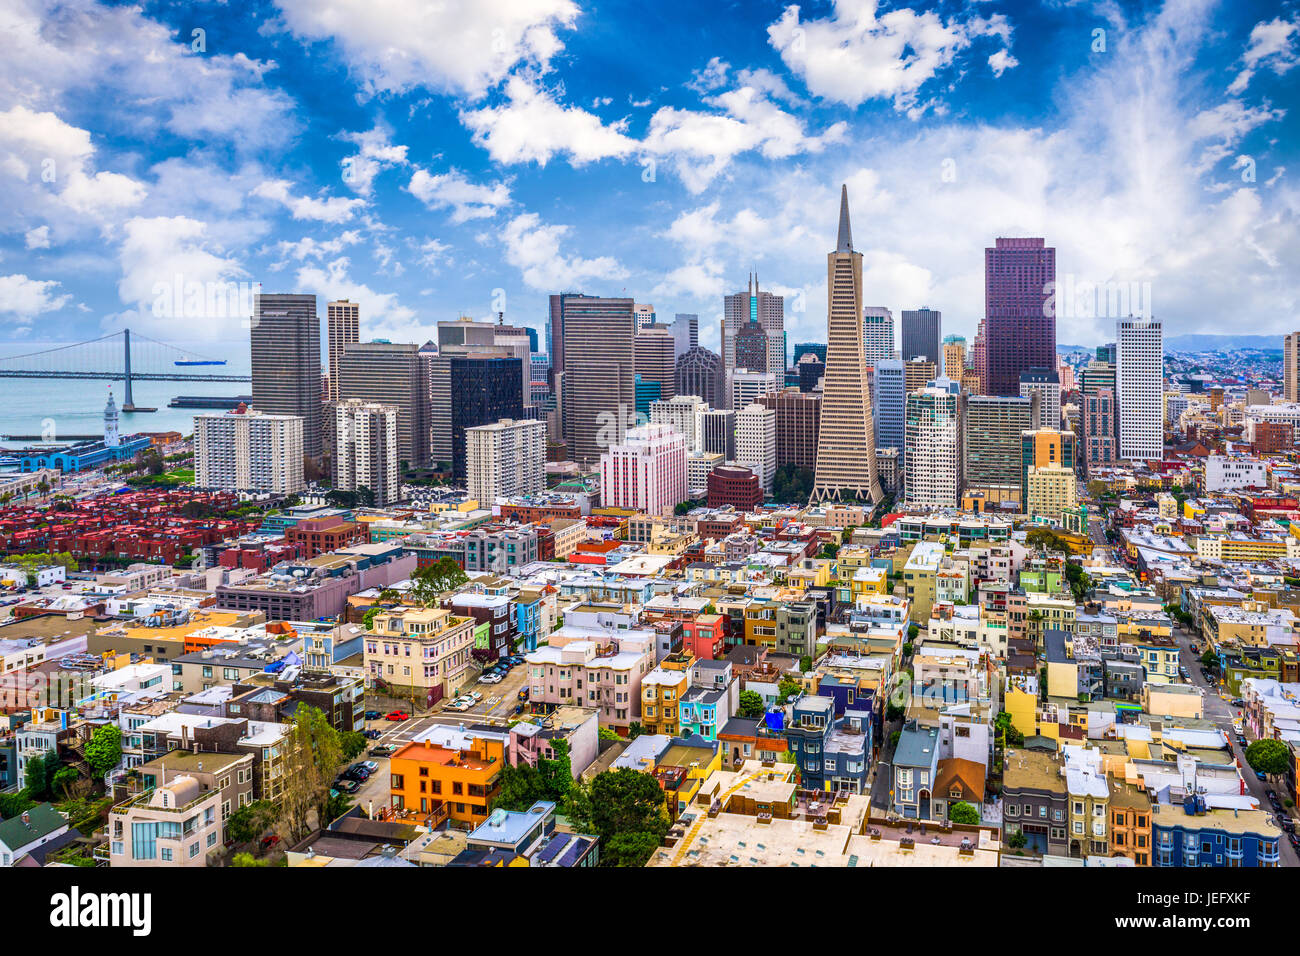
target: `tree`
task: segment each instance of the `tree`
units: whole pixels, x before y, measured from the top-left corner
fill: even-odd
[[[1218,658],[1213,649],[1208,649],[1202,654],[1201,659],[1202,666],[1208,669],[1217,669],[1219,663]]]
[[[252,854],[245,852],[234,854],[229,863],[230,867],[271,867],[270,861],[265,859],[255,859]]]
[[[605,727],[598,727],[598,740],[606,742],[620,742],[623,738],[610,728]]]
[[[116,724],[105,724],[95,729],[85,747],[85,757],[94,776],[101,779],[122,761],[121,730]]]
[[[469,580],[468,576],[451,556],[444,556],[434,563],[418,568],[413,574],[411,595],[420,606],[426,608],[434,604],[442,594],[461,586]]]
[[[573,783],[570,758],[567,741],[555,740],[552,744],[554,758],[539,758],[536,769],[523,762],[514,767],[504,766],[500,775],[499,792],[492,805],[494,809],[499,808],[517,811],[525,811],[539,800],[555,802],[565,812],[570,802]]]
[[[1027,838],[1025,834],[1022,830],[1016,830],[1009,835],[1007,842],[1009,847],[1017,850],[1022,849],[1027,846]]]
[[[950,805],[948,816],[951,823],[975,825],[979,823],[981,818],[978,810],[970,803],[963,801],[959,801]]]
[[[1062,539],[1054,532],[1047,528],[1033,528],[1026,534],[1026,544],[1029,548],[1061,552],[1068,552],[1068,547]]]
[[[802,689],[800,684],[791,678],[783,677],[780,681],[778,687],[778,695],[782,698],[786,699],[798,695]]]
[[[318,708],[300,705],[296,710],[292,727],[285,744],[289,764],[282,804],[291,839],[299,840],[310,831],[310,815],[315,810],[318,822],[326,822],[332,784],[343,763],[343,755],[338,733]]]
[[[800,659],[800,668],[801,672],[806,673],[813,669],[813,660],[811,656],[807,655],[803,655]]]
[[[401,604],[401,594],[395,589],[391,587],[385,587],[379,593],[376,598],[376,604],[393,605]]]
[[[54,775],[51,788],[52,796],[61,795],[66,799],[71,799],[74,789],[80,777],[75,768],[63,765]]]
[[[368,631],[372,630],[372,622],[377,615],[384,612],[385,608],[376,604],[368,608],[364,613],[362,622],[364,629]]]
[[[763,716],[765,707],[762,697],[757,691],[745,690],[740,692],[739,698],[738,715],[743,718],[750,719],[757,719]]]
[[[58,768],[59,762],[54,751],[50,751],[45,754],[31,757],[26,761],[25,770],[25,791],[34,800],[44,800],[49,794],[49,787]]]
[[[643,725],[638,721],[634,721],[629,724],[628,733],[628,740],[635,739],[641,735],[644,731]]]
[[[237,843],[248,843],[258,840],[279,819],[279,808],[275,803],[265,800],[258,800],[240,807],[232,813],[227,822],[228,836]]]
[[[1269,776],[1280,776],[1286,774],[1293,762],[1289,746],[1282,741],[1269,739],[1255,741],[1246,748],[1245,755],[1246,760],[1253,769]]]
[[[653,846],[639,863],[632,862],[652,840],[656,847],[671,824],[666,810],[664,792],[653,776],[627,768],[600,773],[585,790],[577,788],[570,815],[577,828],[596,835],[602,840],[602,847],[607,847],[615,837],[632,837],[637,834],[646,834],[636,841],[626,839],[619,841],[612,857],[602,861],[607,865],[642,865],[653,851]]]
[[[650,831],[616,834],[603,844],[601,852],[601,865],[617,867],[643,867],[660,845],[662,837]]]
[[[352,761],[366,749],[367,739],[360,731],[349,731],[340,734],[340,746],[345,761]]]
[[[9,819],[31,809],[37,803],[24,792],[14,793],[0,793],[0,819]]]

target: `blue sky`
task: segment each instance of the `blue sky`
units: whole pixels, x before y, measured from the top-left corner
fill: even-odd
[[[1058,271],[1082,285],[1139,282],[1170,332],[1290,332],[1300,319],[1295,268],[1300,256],[1296,110],[1300,11],[1296,3],[869,3],[593,4],[570,0],[309,0],[120,4],[10,0],[0,10],[0,321],[7,343],[71,341],[124,327],[182,344],[243,342],[243,316],[213,305],[169,313],[170,287],[217,289],[230,282],[360,300],[364,335],[416,342],[435,337],[435,322],[462,314],[541,326],[549,291],[627,294],[667,315],[698,312],[705,344],[715,344],[722,299],[756,269],[764,286],[787,294],[789,341],[825,340],[825,254],[832,247],[840,182],[849,184],[856,247],[864,253],[867,304],[943,309],[945,331],[972,335],[983,305],[983,249],[998,235],[1043,235],[1058,249]],[[1057,322],[1061,343],[1110,339],[1114,321],[1078,307]]]

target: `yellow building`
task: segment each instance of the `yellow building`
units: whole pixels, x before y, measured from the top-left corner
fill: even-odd
[[[446,609],[401,607],[375,615],[364,640],[364,664],[368,676],[389,685],[396,696],[424,701],[426,706],[455,693],[465,679],[474,645],[475,622],[473,618],[456,616]]]
[[[1014,684],[1008,684],[1005,691],[1003,709],[1009,714],[1012,727],[1027,738],[1038,733],[1038,722],[1037,718],[1038,704],[1037,695],[1026,692]]]
[[[922,541],[914,545],[902,571],[906,595],[910,604],[910,620],[925,627],[930,617],[936,594],[936,578],[945,556],[945,546],[939,543]]]
[[[1274,537],[1253,537],[1242,534],[1226,535],[1200,535],[1196,541],[1197,556],[1202,559],[1219,560],[1230,563],[1264,561],[1300,558],[1300,539],[1290,534]]]
[[[689,669],[695,658],[688,654],[673,654],[665,658],[661,663],[642,678],[641,689],[641,722],[644,733],[677,736],[681,730],[679,706],[681,699],[689,689]]]
[[[1077,479],[1073,469],[1059,466],[1030,468],[1027,479],[1026,512],[1032,515],[1040,515],[1059,520],[1062,512],[1077,508]]]
[[[1203,715],[1203,699],[1197,688],[1190,684],[1174,683],[1163,684],[1147,682],[1142,687],[1142,705],[1145,712],[1152,717],[1169,717],[1201,719]]]
[[[888,593],[887,574],[886,570],[882,568],[861,567],[854,572],[851,582],[851,595],[855,605],[858,598],[871,594],[884,595]]]

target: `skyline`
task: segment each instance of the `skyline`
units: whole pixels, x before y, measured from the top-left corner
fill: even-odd
[[[1283,265],[1298,258],[1297,193],[1284,174],[1295,148],[1287,80],[1300,55],[1295,16],[1269,6],[1174,2],[1145,9],[1048,5],[1023,11],[998,2],[932,11],[860,2],[738,5],[730,19],[751,29],[683,31],[672,7],[628,17],[563,1],[502,7],[493,15],[451,4],[439,32],[402,30],[437,15],[389,5],[276,3],[231,9],[150,4],[143,11],[80,0],[58,7],[31,0],[6,12],[10,51],[0,76],[0,171],[10,206],[0,252],[0,307],[7,346],[94,337],[127,325],[174,342],[177,322],[150,314],[156,286],[179,274],[196,281],[260,281],[264,289],[359,301],[363,337],[424,342],[442,319],[506,312],[506,321],[542,329],[548,293],[572,289],[652,303],[660,316],[699,313],[701,344],[717,351],[722,300],[756,270],[765,288],[786,298],[789,343],[823,339],[821,259],[841,182],[853,191],[864,261],[864,305],[941,310],[945,329],[972,340],[982,308],[983,250],[999,236],[1042,236],[1057,249],[1060,280],[1147,282],[1168,335],[1218,331],[1225,313],[1256,316],[1253,332],[1283,334],[1298,304]],[[1060,320],[1058,342],[1088,344],[1112,340],[1115,317]],[[616,60],[631,35],[673,36],[673,49],[628,69]],[[242,342],[246,316],[185,324],[211,342]],[[875,69],[823,69],[847,58]]]

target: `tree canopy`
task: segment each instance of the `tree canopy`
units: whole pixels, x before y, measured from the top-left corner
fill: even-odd
[[[950,805],[948,814],[950,822],[961,824],[978,824],[980,820],[980,814],[977,808],[968,802],[959,801]]]
[[[758,692],[751,690],[740,691],[738,707],[738,715],[743,718],[750,719],[756,719],[762,717],[765,711],[765,707],[762,697]]]
[[[1271,740],[1258,740],[1252,743],[1246,748],[1245,757],[1248,764],[1255,770],[1270,776],[1280,776],[1287,772],[1292,763],[1290,748],[1283,741]]]
[[[122,758],[121,737],[121,729],[115,724],[105,724],[95,729],[85,747],[85,757],[94,776],[100,779],[119,764]]]
[[[412,596],[421,607],[428,607],[434,604],[441,595],[465,584],[468,580],[468,576],[451,556],[444,556],[434,563],[418,568],[412,575]]]

